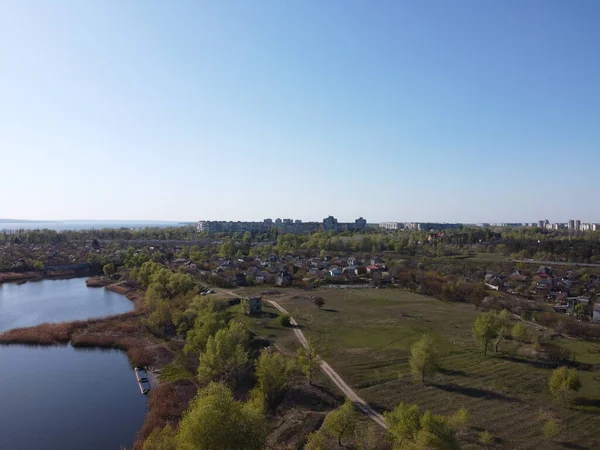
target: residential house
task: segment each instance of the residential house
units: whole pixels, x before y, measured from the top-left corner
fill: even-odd
[[[592,318],[593,322],[598,323],[600,323],[600,302],[597,301],[594,305],[593,308],[593,316]]]
[[[485,275],[485,283],[491,285],[495,287],[499,287],[504,286],[505,280],[504,281],[504,276],[501,274],[489,273]]]
[[[281,271],[277,273],[276,280],[276,285],[281,286],[288,286],[292,284],[293,280],[293,275],[288,272],[284,271]]]
[[[525,275],[519,270],[515,270],[510,276],[511,279],[515,281],[523,282],[527,280],[528,277]]]
[[[553,272],[551,267],[544,266],[540,266],[537,273],[540,277],[546,278],[547,277],[551,277]]]
[[[333,277],[342,275],[342,269],[336,266],[332,266],[329,271],[329,275]]]
[[[352,256],[347,259],[347,265],[351,267],[354,267],[360,265],[360,262],[353,256]]]
[[[382,272],[383,270],[383,268],[377,265],[373,264],[372,264],[366,267],[366,269],[367,273],[370,274],[377,272]]]
[[[237,286],[245,286],[247,285],[247,281],[246,276],[245,274],[240,272],[235,275],[234,284]]]

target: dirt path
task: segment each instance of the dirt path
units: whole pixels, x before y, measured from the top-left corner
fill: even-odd
[[[347,397],[352,400],[361,411],[383,428],[387,429],[384,417],[377,412],[352,389],[328,363],[320,358],[319,363],[321,369],[344,394]],[[296,337],[302,346],[306,348],[308,346],[308,342],[302,331],[298,328],[298,324],[293,317],[290,316],[290,322],[293,327],[293,331]],[[271,305],[284,314],[289,314],[284,308],[275,301],[271,300],[267,300]],[[218,290],[236,298],[240,296],[231,291],[223,289]]]

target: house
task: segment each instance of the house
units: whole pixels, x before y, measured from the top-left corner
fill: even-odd
[[[333,277],[342,275],[342,269],[341,269],[338,267],[331,267],[329,271],[329,275]]]
[[[245,314],[253,315],[262,314],[262,297],[256,297],[250,297],[243,300],[244,310]]]
[[[375,272],[381,272],[382,270],[383,269],[379,266],[374,264],[368,265],[366,269],[368,274],[371,274]]]
[[[372,258],[371,259],[371,265],[378,265],[383,264],[383,261],[378,257],[374,257]]]
[[[490,273],[489,273],[485,275],[485,283],[496,287],[499,287],[504,285],[504,276],[500,274]]]
[[[537,273],[540,276],[545,278],[546,277],[551,277],[552,275],[552,268],[550,267],[544,266],[540,266]]]
[[[593,307],[593,316],[592,321],[596,323],[600,323],[600,302],[596,302]]]
[[[234,284],[237,286],[245,286],[247,285],[247,281],[246,276],[245,274],[240,272],[235,275]]]
[[[353,256],[352,256],[347,259],[347,265],[353,267],[354,267],[360,264],[358,260]]]
[[[288,272],[284,271],[279,271],[276,277],[276,285],[281,286],[288,286],[292,284],[293,280],[293,275]]]
[[[522,282],[527,280],[527,276],[523,274],[520,270],[515,270],[510,276],[511,279],[515,281],[519,281]]]

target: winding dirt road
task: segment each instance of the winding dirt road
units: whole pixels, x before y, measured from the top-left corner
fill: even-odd
[[[384,417],[377,412],[352,389],[341,377],[327,362],[320,358],[319,363],[321,369],[343,393],[347,397],[366,415],[383,428],[387,429]],[[290,316],[290,322],[293,327],[293,331],[296,337],[302,346],[306,348],[309,345],[307,340],[294,318]],[[289,314],[284,308],[275,301],[271,300],[266,300],[279,311],[285,314]],[[231,296],[238,297],[240,296],[231,291],[223,289],[218,290]]]

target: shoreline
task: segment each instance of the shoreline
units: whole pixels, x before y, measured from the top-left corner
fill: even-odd
[[[43,323],[36,326],[12,329],[0,334],[0,346],[21,345],[35,347],[43,346],[45,347],[70,345],[74,348],[105,349],[114,349],[122,351],[126,354],[132,367],[142,367],[147,368],[151,386],[147,412],[142,427],[138,430],[133,448],[141,450],[141,445],[157,421],[163,421],[161,406],[164,397],[171,398],[179,397],[177,401],[182,402],[189,399],[187,394],[182,396],[181,392],[190,391],[190,386],[177,389],[170,383],[165,384],[160,381],[158,373],[154,373],[154,369],[160,369],[172,362],[174,353],[167,345],[145,330],[143,320],[146,315],[143,295],[125,282],[113,282],[103,287],[128,298],[134,305],[134,310],[121,314],[101,318],[57,323]],[[154,391],[156,397],[161,397],[161,402],[151,400]],[[193,394],[195,394],[195,387],[191,387]]]

